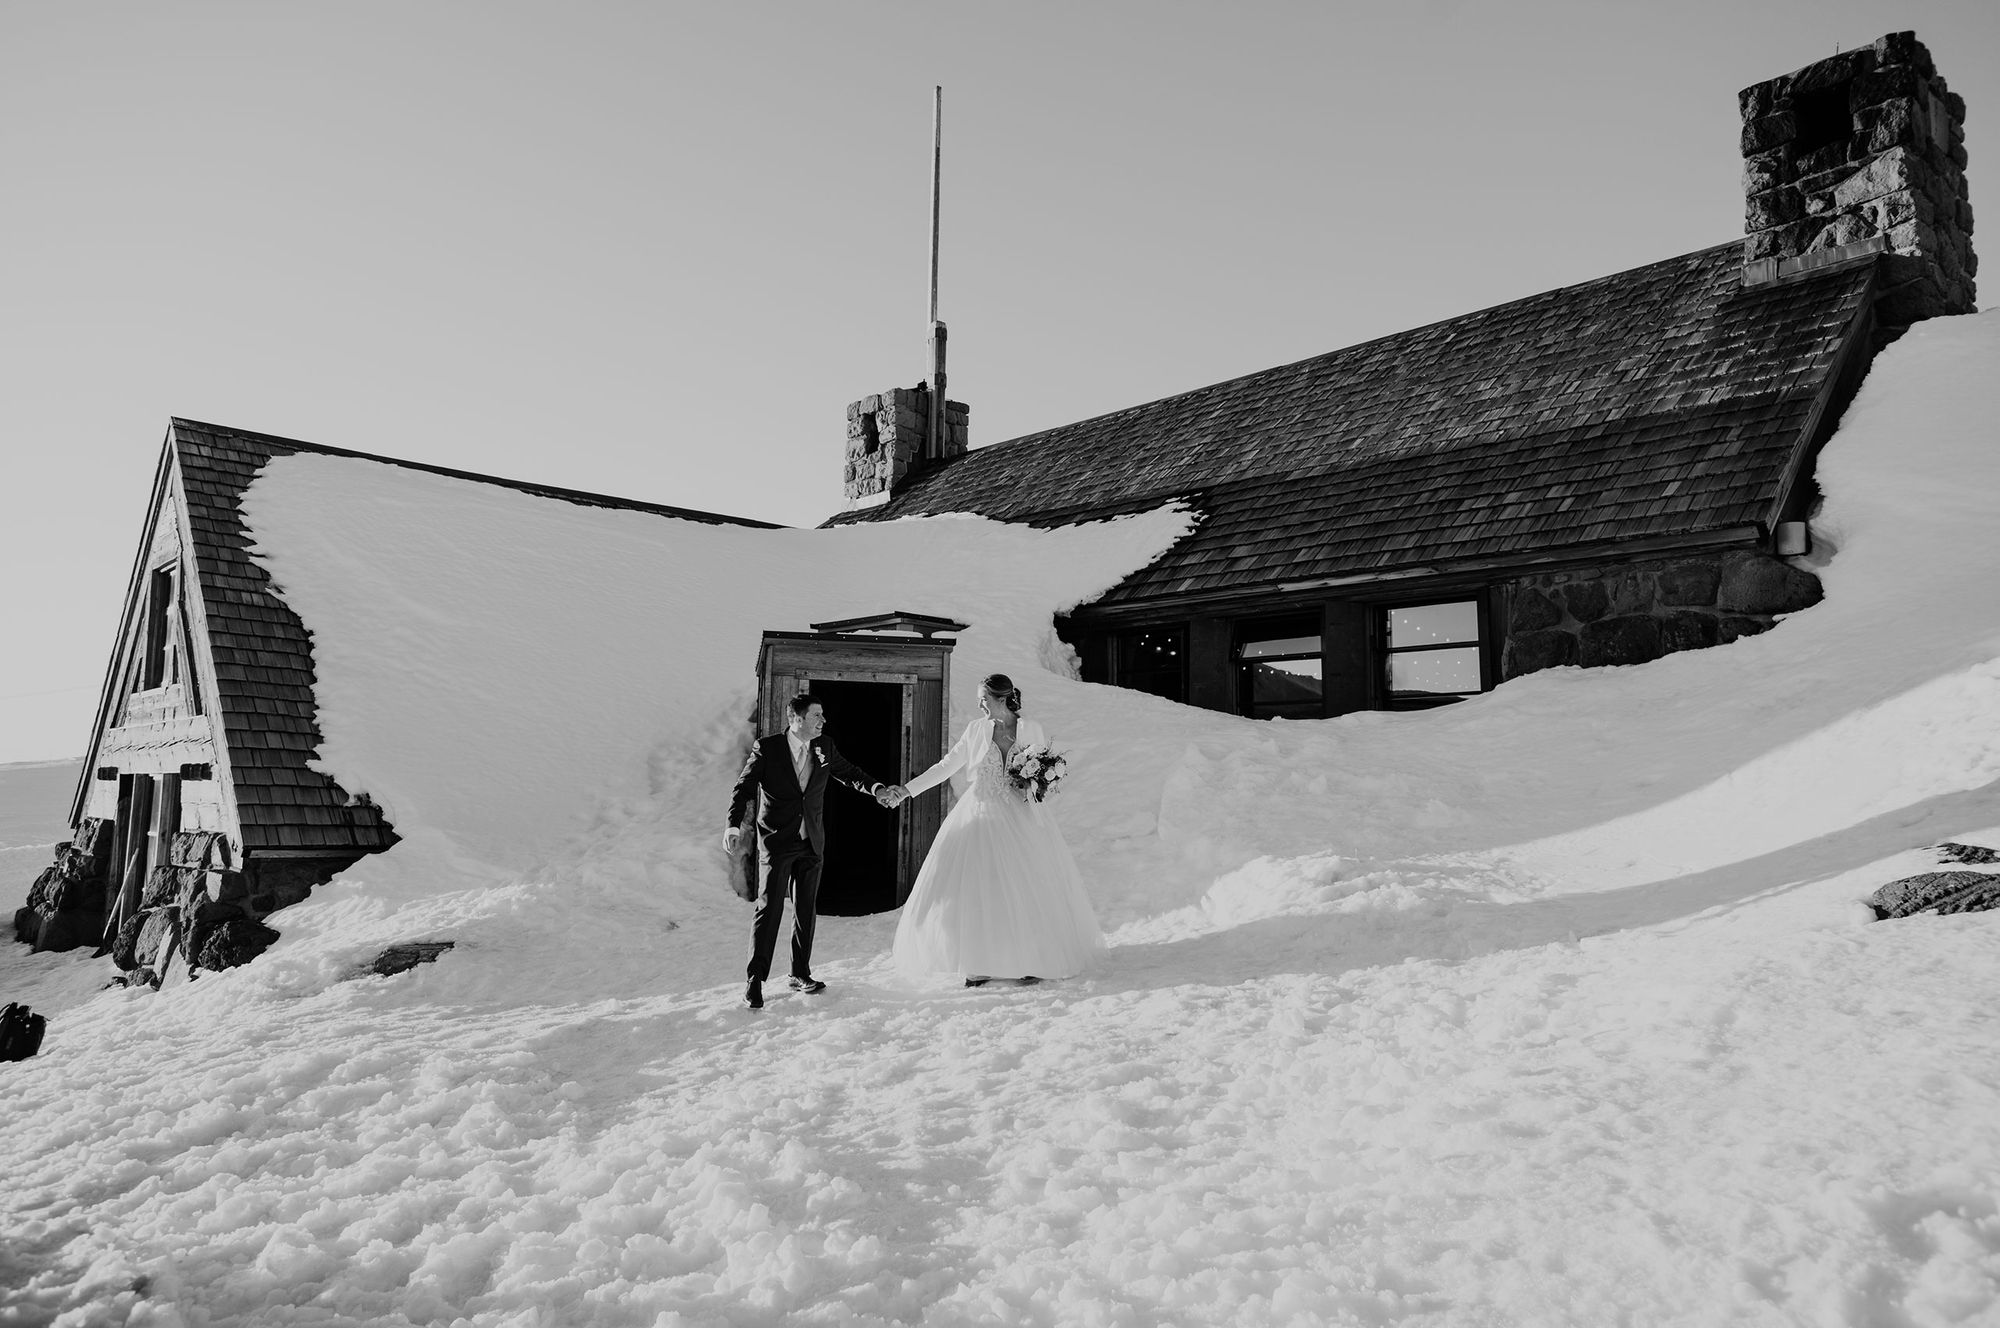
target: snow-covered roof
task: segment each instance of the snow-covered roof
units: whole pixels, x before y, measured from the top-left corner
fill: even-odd
[[[242,494],[273,457],[303,453],[339,456],[493,485],[585,506],[634,510],[708,524],[775,529],[768,523],[488,476],[177,418],[172,419],[167,440],[184,494],[219,709],[245,849],[375,850],[395,841],[376,806],[353,800],[332,778],[310,767],[322,740],[318,724],[312,636],[293,608],[277,593],[264,566],[249,555],[254,539],[243,518]]]

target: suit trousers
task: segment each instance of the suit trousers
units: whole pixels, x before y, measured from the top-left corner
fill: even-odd
[[[792,894],[794,913],[791,953],[791,976],[809,977],[816,916],[816,898],[823,860],[807,840],[775,851],[760,845],[762,878],[755,910],[751,953],[747,971],[748,979],[761,982],[768,980],[783,919],[785,896]]]

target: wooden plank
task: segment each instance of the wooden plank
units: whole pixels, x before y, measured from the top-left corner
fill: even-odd
[[[901,778],[906,780],[942,759],[947,745],[947,695],[943,680],[917,679],[910,685],[908,765]],[[904,807],[908,838],[907,872],[901,874],[898,883],[898,907],[906,901],[918,870],[945,818],[949,782],[905,802]]]

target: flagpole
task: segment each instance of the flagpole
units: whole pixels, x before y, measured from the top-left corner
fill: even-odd
[[[930,269],[928,320],[929,344],[929,404],[924,454],[930,459],[941,459],[945,452],[943,433],[945,427],[946,355],[946,328],[938,316],[940,234],[942,87],[934,86],[933,129],[933,154],[931,188]]]

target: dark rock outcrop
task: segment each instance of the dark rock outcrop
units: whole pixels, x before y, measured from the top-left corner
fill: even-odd
[[[194,956],[196,967],[208,970],[221,970],[250,962],[277,940],[280,933],[252,919],[239,917],[219,922],[208,930]]]
[[[421,963],[434,962],[439,955],[453,948],[455,943],[450,941],[425,941],[394,945],[381,952],[369,966],[369,971],[382,976],[390,976],[410,969]]]
[[[1968,871],[1922,873],[1882,886],[1865,900],[1879,919],[1899,918],[1925,912],[1952,914],[2000,908],[2000,873]]]

